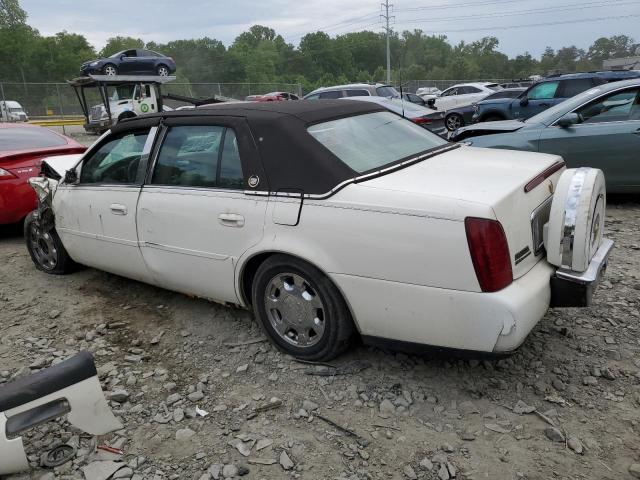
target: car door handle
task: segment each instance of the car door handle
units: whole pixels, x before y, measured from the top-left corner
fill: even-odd
[[[126,215],[127,213],[127,208],[125,205],[119,204],[110,204],[110,209],[113,214],[120,215]]]
[[[234,227],[243,227],[245,223],[245,219],[242,215],[231,213],[222,213],[224,214],[219,214],[218,219],[220,223],[225,226]]]

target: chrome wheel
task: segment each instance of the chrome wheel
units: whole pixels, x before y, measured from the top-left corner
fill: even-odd
[[[264,304],[269,322],[279,337],[289,344],[298,347],[310,347],[318,343],[322,338],[325,331],[325,308],[321,298],[306,279],[299,275],[291,273],[281,273],[272,278],[267,284],[264,296]]]
[[[157,72],[159,76],[163,76],[164,77],[169,75],[169,71],[167,67],[162,66],[158,68]]]
[[[115,76],[117,73],[116,67],[112,65],[108,65],[104,67],[104,74],[108,76]]]
[[[446,117],[446,126],[449,131],[454,131],[464,125],[461,117],[457,114],[453,114]]]
[[[49,232],[45,232],[43,233],[34,221],[29,228],[29,240],[34,257],[40,266],[45,270],[54,270],[58,263],[58,252],[53,238]]]

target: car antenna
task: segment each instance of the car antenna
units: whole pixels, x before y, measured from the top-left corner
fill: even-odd
[[[400,63],[398,69],[399,82],[401,99],[402,117],[405,118],[404,100],[403,91],[402,76]]]

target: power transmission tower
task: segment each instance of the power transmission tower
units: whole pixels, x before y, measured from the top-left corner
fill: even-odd
[[[390,9],[392,12],[393,5],[389,3],[389,0],[385,0],[381,5],[384,13],[381,14],[381,17],[385,20],[386,24],[385,30],[386,32],[386,66],[387,76],[386,83],[389,84],[391,83],[391,72],[390,49],[390,21],[394,19],[395,17],[390,16]]]

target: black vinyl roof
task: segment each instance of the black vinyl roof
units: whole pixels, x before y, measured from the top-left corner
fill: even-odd
[[[244,117],[250,129],[252,137],[259,152],[268,182],[268,189],[272,192],[286,192],[308,194],[326,194],[343,182],[359,175],[310,135],[306,129],[309,125],[344,117],[387,110],[376,103],[341,100],[298,100],[300,101],[224,103],[190,109],[152,114],[121,121],[111,130],[115,132],[157,124],[161,119],[198,117]],[[264,190],[265,186],[261,183],[259,190]]]

